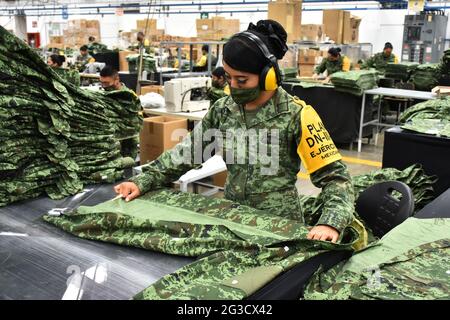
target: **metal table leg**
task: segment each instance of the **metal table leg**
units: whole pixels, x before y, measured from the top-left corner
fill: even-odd
[[[361,109],[360,123],[358,141],[358,153],[361,152],[362,142],[362,135],[364,120],[364,114],[366,98],[366,95],[367,94],[363,93]]]

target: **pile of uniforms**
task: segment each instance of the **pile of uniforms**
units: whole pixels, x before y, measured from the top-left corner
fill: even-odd
[[[392,79],[401,80],[404,82],[406,82],[410,79],[411,75],[417,67],[419,65],[418,63],[408,62],[404,62],[402,63],[388,63],[386,67],[386,71],[385,76]]]
[[[135,160],[121,156],[120,140],[138,135],[142,120],[139,115],[140,105],[136,96],[130,91],[96,92],[80,89],[59,75],[51,68],[25,43],[0,26],[0,142],[0,207],[15,201],[33,198],[45,194],[56,199],[75,194],[83,189],[84,184],[96,182],[112,182],[123,177],[124,169],[133,165]]]
[[[415,90],[424,91],[429,91],[439,84],[440,72],[440,68],[439,64],[422,64],[417,66],[412,75],[410,81],[415,85]]]
[[[331,81],[337,91],[345,92],[359,96],[361,96],[365,90],[373,89],[377,87],[378,75],[377,71],[373,70],[358,70],[356,71],[342,72],[338,72],[331,75]]]
[[[450,49],[449,49],[445,51],[444,50],[444,54],[441,60],[440,67],[441,76],[440,79],[440,84],[446,86],[450,86]]]
[[[412,107],[407,109],[401,116],[400,121],[403,123],[402,128],[422,133],[450,137],[450,97],[443,97],[441,98],[427,101],[417,104]]]
[[[142,60],[143,65],[142,70],[143,71],[147,71],[148,73],[152,72],[156,72],[156,59],[152,56],[154,55],[146,54],[144,53]],[[140,55],[138,54],[133,54],[126,57],[127,60],[129,65],[129,71],[132,72],[137,72],[138,70],[138,66],[140,59]]]

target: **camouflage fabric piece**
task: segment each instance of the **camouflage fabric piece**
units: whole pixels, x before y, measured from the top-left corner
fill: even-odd
[[[418,63],[410,62],[403,62],[401,63],[387,63],[385,71],[386,69],[385,75],[387,78],[391,78],[404,81],[405,82],[407,82],[410,78],[412,74],[419,64]]]
[[[226,82],[223,87],[220,88],[212,87],[208,90],[207,95],[208,99],[211,101],[211,105],[212,105],[218,100],[228,95],[225,91],[224,91],[227,85]]]
[[[50,67],[26,44],[0,27],[0,142],[0,206],[16,201],[35,197],[44,193],[56,199],[75,194],[83,188],[83,184],[95,182],[112,182],[123,178],[124,169],[133,165],[133,160],[121,157],[119,140],[136,136],[141,127],[142,119],[138,114],[140,107],[137,97],[130,92],[96,92],[80,89],[66,78],[60,76]]]
[[[345,228],[338,244],[320,241],[312,241],[305,239],[308,231],[305,225],[298,221],[276,216],[269,211],[262,211],[224,199],[210,198],[199,195],[168,190],[160,190],[148,193],[130,202],[126,202],[120,199],[106,202],[93,207],[81,207],[60,217],[44,216],[44,220],[57,226],[79,237],[137,247],[178,255],[194,257],[203,255],[207,256],[161,279],[135,297],[145,299],[242,299],[258,289],[282,272],[320,253],[331,250],[351,250],[359,236],[354,228]],[[233,282],[234,277],[238,277],[244,286]],[[251,284],[246,280],[251,274]]]
[[[392,53],[391,55],[387,56],[383,52],[379,52],[374,55],[362,64],[362,69],[368,69],[373,68],[382,73],[386,72],[387,65],[390,63],[398,63],[398,60],[396,56]]]
[[[361,96],[365,90],[373,89],[377,87],[378,75],[377,71],[371,70],[354,70],[356,71],[342,72],[338,72],[334,73],[331,77],[331,81],[334,86],[336,91],[346,92],[354,95]]]
[[[427,101],[417,104],[406,110],[400,117],[400,121],[404,123],[402,128],[422,133],[450,137],[450,97],[443,97],[441,98]]]
[[[205,132],[212,128],[221,135],[221,150],[227,163],[228,175],[224,192],[227,199],[284,217],[301,221],[304,220],[295,184],[300,167],[300,159],[296,151],[301,138],[300,112],[303,107],[281,88],[278,88],[276,94],[257,114],[250,123],[246,124],[244,110],[229,97],[222,98],[214,104],[204,118],[185,139],[171,150],[165,152],[158,158],[143,169],[143,173],[129,180],[136,183],[142,193],[169,185],[186,172],[202,163],[204,152],[212,140],[202,139]],[[329,225],[341,231],[353,221],[354,199],[350,176],[343,161],[336,161],[312,173],[310,177],[313,184],[322,190],[321,198],[325,201],[320,216],[316,219],[317,224]],[[267,158],[257,157],[255,163],[250,163],[250,152],[246,152],[238,162],[237,155],[242,154],[241,148],[251,129],[259,133],[268,129],[278,129],[279,144],[273,144],[268,136],[260,138],[260,142],[267,151]],[[274,168],[262,161],[269,160],[275,151],[279,151],[278,167]],[[227,161],[227,155],[233,155],[234,161]]]
[[[342,300],[351,299],[366,300],[370,299],[399,300],[450,299],[450,283],[448,279],[448,267],[450,263],[450,239],[448,231],[450,226],[450,219],[419,219],[411,218],[387,233],[380,242],[354,255],[346,262],[341,263],[324,273],[317,272],[306,288],[304,298],[308,300],[337,299]]]
[[[91,43],[90,43],[87,45],[89,54],[92,55],[99,53],[109,52],[110,51],[107,47],[107,46],[101,43],[95,42]]]
[[[326,58],[324,58],[320,65],[319,65],[315,68],[315,72],[316,74],[320,74],[326,71],[327,71],[327,75],[329,76],[337,72],[342,72],[343,70],[344,59],[349,59],[345,56],[341,55],[339,59],[335,61],[332,61]]]

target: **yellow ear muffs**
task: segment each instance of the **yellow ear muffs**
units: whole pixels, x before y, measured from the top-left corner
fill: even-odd
[[[276,72],[274,67],[270,65],[266,67],[260,75],[260,88],[265,91],[273,91],[277,89],[278,88],[278,84]]]

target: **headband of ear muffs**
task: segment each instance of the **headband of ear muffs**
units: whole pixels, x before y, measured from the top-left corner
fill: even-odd
[[[254,34],[250,32],[242,32],[236,35],[243,36],[255,43],[266,58],[269,62],[262,71],[259,76],[259,86],[262,90],[267,91],[272,91],[276,90],[281,83],[281,73],[278,66],[277,59],[268,49],[264,42],[258,37]]]

